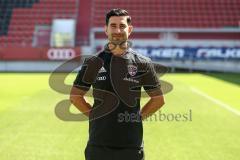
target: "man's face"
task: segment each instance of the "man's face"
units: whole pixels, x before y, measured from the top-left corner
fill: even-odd
[[[127,16],[111,16],[109,20],[108,26],[105,26],[105,32],[108,37],[109,41],[115,43],[119,43],[128,40],[128,38],[132,31],[132,26],[127,24]]]

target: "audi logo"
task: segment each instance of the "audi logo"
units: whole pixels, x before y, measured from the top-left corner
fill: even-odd
[[[48,58],[51,60],[63,60],[70,59],[74,57],[75,57],[76,54],[74,50],[72,49],[49,49],[47,53]]]

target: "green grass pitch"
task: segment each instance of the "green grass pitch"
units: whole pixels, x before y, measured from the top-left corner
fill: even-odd
[[[240,75],[234,74],[218,73],[212,74],[189,73],[166,74],[160,78],[173,84],[173,90],[164,96],[166,103],[160,112],[166,115],[186,114],[191,111],[191,120],[185,121],[149,120],[144,122],[144,132],[145,152],[146,160],[238,160],[240,156],[240,79]],[[66,122],[57,118],[54,113],[55,105],[60,101],[68,98],[68,96],[54,91],[49,87],[48,80],[50,74],[44,73],[39,74],[29,73],[0,73],[0,160],[84,160],[83,152],[87,141],[88,133],[88,122]],[[71,84],[76,74],[71,74],[66,81],[67,84]],[[79,113],[73,106],[70,110],[74,113]],[[147,97],[141,101],[142,106],[147,101]]]

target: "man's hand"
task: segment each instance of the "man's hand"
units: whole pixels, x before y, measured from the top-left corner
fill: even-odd
[[[70,100],[73,105],[80,111],[86,115],[88,118],[89,116],[89,114],[92,108],[90,104],[85,101],[84,96],[86,93],[86,91],[85,91],[73,86],[71,90],[70,96]]]
[[[163,95],[162,94],[161,90],[157,90],[152,92],[147,92],[148,94],[151,98],[145,105],[142,109],[140,113],[142,118],[142,120],[143,120],[147,118],[153,114],[158,110],[165,104]]]

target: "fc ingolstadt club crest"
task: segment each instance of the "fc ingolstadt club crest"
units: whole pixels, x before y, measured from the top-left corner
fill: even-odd
[[[128,65],[128,71],[129,75],[134,76],[136,75],[137,71],[137,66],[133,65]]]

